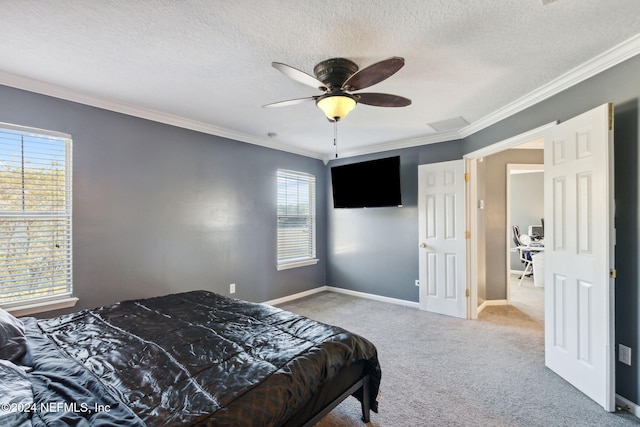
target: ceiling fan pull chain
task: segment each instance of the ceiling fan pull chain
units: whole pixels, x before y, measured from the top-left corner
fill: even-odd
[[[337,138],[337,121],[334,121],[334,138],[335,154],[335,158],[338,158]]]

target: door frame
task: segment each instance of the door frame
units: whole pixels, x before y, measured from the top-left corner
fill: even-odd
[[[467,279],[467,288],[470,292],[470,298],[468,298],[468,309],[467,307],[468,318],[473,319],[478,319],[478,278],[476,273],[478,270],[478,253],[480,249],[478,246],[477,207],[478,209],[477,166],[477,162],[484,157],[493,154],[509,149],[526,142],[540,138],[544,138],[549,129],[553,128],[559,122],[555,121],[490,145],[462,156],[465,161],[465,169],[469,175],[470,185],[467,186],[467,202],[466,206],[467,228],[471,234],[467,244],[467,264],[468,268]],[[505,275],[508,274],[505,270]]]

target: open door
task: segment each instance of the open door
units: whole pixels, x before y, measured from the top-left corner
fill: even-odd
[[[419,165],[418,201],[419,217],[419,275],[420,287],[419,296],[421,309],[462,318],[467,318],[466,276],[465,199],[464,159],[447,162]]]
[[[606,104],[553,127],[545,139],[545,323],[545,364],[608,411],[615,411],[614,362],[614,295],[612,273],[614,256],[613,205],[613,161],[612,104]]]

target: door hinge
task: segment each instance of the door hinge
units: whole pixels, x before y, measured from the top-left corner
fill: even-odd
[[[468,289],[467,288],[465,293],[466,297],[470,297],[470,290]]]
[[[617,270],[615,268],[611,268],[610,271],[610,278],[612,279],[616,279],[617,275]]]
[[[465,239],[470,239],[470,233],[469,231],[465,231]]]
[[[469,173],[465,173],[464,176],[465,181],[469,182],[468,181],[470,180],[470,176]]]

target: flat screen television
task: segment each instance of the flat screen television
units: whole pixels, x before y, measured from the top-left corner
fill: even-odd
[[[332,167],[331,174],[334,208],[361,208],[402,206],[400,171],[400,156],[386,158]]]

